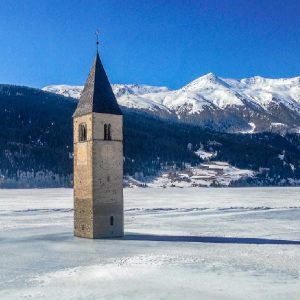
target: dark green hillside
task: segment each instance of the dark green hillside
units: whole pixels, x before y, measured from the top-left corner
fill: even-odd
[[[127,112],[125,115],[125,155],[129,155],[135,159],[133,164],[125,161],[125,170],[130,171],[139,170],[143,171],[148,170],[149,166],[158,168],[156,163],[159,156],[160,163],[168,164],[176,163],[179,168],[184,161],[194,164],[199,163],[199,158],[196,157],[193,152],[187,150],[188,143],[192,143],[194,152],[199,148],[199,142],[203,145],[205,150],[219,152],[215,160],[226,161],[235,166],[240,168],[251,169],[257,171],[261,168],[266,168],[271,169],[256,178],[255,180],[256,184],[268,184],[272,183],[277,184],[283,178],[300,178],[300,154],[299,139],[294,135],[289,135],[289,138],[285,138],[279,135],[270,133],[263,133],[252,135],[238,134],[229,134],[210,131],[200,127],[190,126],[180,123],[171,123],[139,114]],[[284,151],[284,162],[279,157]],[[266,177],[271,176],[273,180],[269,181]],[[296,167],[294,171],[291,168],[290,164]]]
[[[55,174],[59,174],[63,177],[72,173],[72,161],[69,157],[69,153],[72,153],[72,123],[71,116],[76,105],[74,100],[55,95],[31,88],[5,85],[0,85],[0,170],[4,177],[18,179],[20,171],[33,172],[33,177],[37,171],[47,172],[50,171]],[[50,178],[53,175],[49,173]]]
[[[202,161],[192,152],[198,149],[201,142],[204,149],[218,152],[216,160],[225,160],[238,167],[256,170],[264,168],[257,178],[242,184],[278,184],[283,178],[300,178],[299,168],[300,158],[299,135],[290,135],[283,137],[273,134],[238,135],[219,133],[211,131],[198,127],[180,123],[173,123],[123,108],[124,114],[124,174],[133,174],[141,171],[146,175],[154,175],[162,168],[173,166],[183,168],[185,163],[196,164]],[[35,89],[24,87],[5,85],[0,85],[0,186],[15,187],[50,186],[72,186],[72,115],[76,106],[76,101],[71,98],[67,98]],[[284,160],[278,158],[284,152]]]

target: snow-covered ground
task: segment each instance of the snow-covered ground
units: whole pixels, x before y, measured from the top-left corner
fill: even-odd
[[[223,188],[165,189],[154,188],[150,189],[124,189],[126,236],[122,239],[90,240],[73,237],[72,189],[19,190],[0,190],[0,299],[273,299],[300,299],[300,188]]]

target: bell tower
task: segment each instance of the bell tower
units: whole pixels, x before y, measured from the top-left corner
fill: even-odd
[[[75,113],[73,114],[74,164],[74,235],[79,237],[90,238],[101,238],[118,237],[123,236],[124,232],[123,193],[123,116],[114,94],[100,59],[98,52],[98,37],[97,39],[97,53],[92,67],[86,82]]]

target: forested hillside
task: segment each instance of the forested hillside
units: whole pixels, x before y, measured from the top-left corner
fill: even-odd
[[[184,168],[186,164],[199,164],[202,160],[194,153],[200,147],[217,155],[212,159],[227,161],[237,167],[250,169],[257,172],[256,178],[250,178],[245,182],[239,182],[235,184],[288,184],[293,183],[294,179],[300,179],[300,144],[299,135],[291,134],[284,137],[271,133],[249,134],[229,134],[210,131],[196,126],[163,120],[147,114],[124,108],[124,174],[132,175],[136,172],[141,172],[145,175],[156,175],[161,169],[176,168]],[[0,186],[4,187],[67,186],[72,186],[72,115],[77,103],[74,99],[53,94],[36,89],[24,87],[7,85],[0,85]]]

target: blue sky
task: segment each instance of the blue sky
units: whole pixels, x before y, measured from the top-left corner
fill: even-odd
[[[40,87],[50,84],[65,84],[80,85],[84,83],[95,54],[95,29],[99,28],[101,32],[100,41],[100,55],[112,83],[134,83],[167,86],[173,88],[177,88],[204,74],[211,72],[224,77],[240,78],[257,75],[274,78],[300,76],[300,0],[294,0],[200,0],[196,1],[156,0],[149,1],[117,0],[102,1],[86,0],[59,1],[53,0],[1,0],[0,5],[0,83],[9,83]]]

